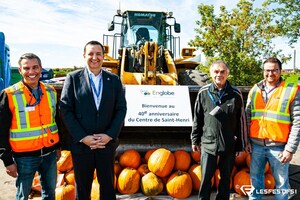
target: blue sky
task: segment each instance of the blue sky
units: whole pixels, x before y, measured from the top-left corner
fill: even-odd
[[[239,0],[163,0],[148,0],[145,6],[145,0],[109,0],[63,0],[1,0],[0,7],[0,31],[4,32],[6,39],[6,43],[10,46],[11,60],[12,66],[17,66],[18,59],[23,53],[30,52],[36,53],[42,60],[43,67],[48,68],[63,67],[84,66],[84,61],[82,56],[84,44],[91,40],[97,40],[102,42],[103,34],[112,34],[107,29],[107,25],[112,19],[120,5],[121,10],[139,10],[172,11],[177,22],[181,24],[181,33],[178,35],[181,39],[181,47],[188,47],[187,42],[194,38],[196,25],[195,21],[200,18],[196,8],[200,3],[209,4],[213,4],[217,9],[222,4],[228,9],[233,8]],[[286,46],[283,41],[279,40],[276,44],[276,48],[283,49],[287,53],[293,53],[293,50]],[[296,49],[300,50],[300,45],[298,42]],[[300,58],[297,58],[297,66],[299,66]],[[293,66],[291,61],[288,65]]]

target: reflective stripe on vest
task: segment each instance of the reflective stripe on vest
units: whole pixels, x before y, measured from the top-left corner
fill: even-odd
[[[292,94],[296,92],[294,91],[297,90],[297,85],[294,84],[296,83],[287,83],[289,84],[285,84],[285,90],[282,100],[281,98],[281,106],[279,112],[282,112],[287,113],[288,111],[289,106],[287,105],[289,105],[292,98]],[[288,100],[288,101],[284,103],[285,102],[282,102],[284,100]]]
[[[263,117],[268,120],[270,121],[283,123],[286,124],[290,124],[290,115],[288,114],[282,113],[278,113],[270,111],[263,111],[257,110],[254,112],[252,112],[252,116],[251,119],[255,119],[259,120]]]
[[[259,88],[256,86],[253,91],[252,95],[252,99],[251,101],[253,102],[254,108],[251,113],[251,119],[261,120],[263,116],[265,118],[264,119],[269,121],[278,122],[285,124],[291,124],[290,115],[288,110],[289,106],[291,100],[293,95],[295,94],[295,90],[297,90],[296,84],[294,83],[287,83],[284,85],[283,92],[283,96],[282,94],[279,102],[279,106],[277,107],[277,111],[274,111],[262,109],[258,109],[257,102],[256,98],[257,99],[259,92]]]
[[[48,102],[51,102],[50,108],[52,115],[52,117],[51,121],[54,121],[56,113],[54,112],[54,108],[56,105],[56,92],[55,94],[53,90],[52,89],[52,88],[47,87],[46,89],[47,93],[45,94],[47,94]]]
[[[26,101],[24,94],[23,96],[24,92],[23,90],[16,90],[18,91],[14,92],[12,96],[13,102],[16,107],[16,112],[15,112],[17,116],[16,117],[17,122],[18,126],[18,127],[23,128],[28,128],[27,125],[28,123],[29,125],[29,119],[28,114],[26,111],[25,113]],[[17,111],[21,111],[22,112],[17,112]]]
[[[41,127],[32,128],[24,129],[11,129],[10,132],[10,140],[15,141],[19,141],[24,140],[37,138],[41,136],[42,134],[45,138],[47,135],[47,128],[49,128],[52,133],[58,132],[58,128],[56,124],[57,123],[54,123],[47,126],[41,128]]]
[[[18,89],[16,84],[13,90],[17,90],[16,91],[12,93],[12,97],[14,104],[16,107],[15,113],[17,122],[17,129],[10,129],[10,137],[12,141],[25,140],[30,138],[32,139],[37,137],[43,134],[46,134],[43,136],[47,136],[47,131],[42,131],[48,126],[52,133],[53,132],[57,132],[58,130],[56,123],[54,121],[55,117],[54,107],[56,106],[56,95],[53,89],[46,87],[46,93],[48,101],[50,105],[50,109],[52,114],[52,118],[50,121],[55,123],[46,125],[42,127],[36,127],[34,128],[30,127],[29,115],[28,112],[25,112],[27,102],[26,101],[23,89],[19,87]]]

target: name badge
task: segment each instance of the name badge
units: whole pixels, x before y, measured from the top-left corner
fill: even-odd
[[[28,106],[30,107],[25,107],[25,112],[28,112],[35,111],[35,107],[33,106]]]
[[[220,106],[216,106],[209,114],[213,116],[214,116],[220,112],[221,111],[222,111],[221,107]]]

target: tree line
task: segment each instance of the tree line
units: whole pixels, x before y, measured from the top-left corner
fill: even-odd
[[[214,61],[218,59],[224,60],[230,67],[230,75],[229,80],[236,85],[252,85],[262,79],[261,68],[263,60],[268,57],[276,56],[284,63],[291,59],[291,55],[284,55],[281,49],[276,49],[276,39],[284,39],[291,48],[297,42],[300,35],[300,4],[299,0],[266,0],[262,1],[248,0],[240,0],[237,4],[235,8],[231,10],[227,10],[225,6],[220,7],[220,13],[216,16],[214,6],[202,4],[198,5],[198,12],[200,15],[200,19],[196,21],[196,26],[195,30],[196,34],[195,38],[189,42],[189,45],[199,48],[204,54],[207,61],[206,65],[202,64],[198,67],[201,71],[208,72],[208,66]],[[260,1],[261,5],[257,6]]]

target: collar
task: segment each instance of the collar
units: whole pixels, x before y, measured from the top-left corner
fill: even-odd
[[[228,87],[229,83],[227,79],[225,85],[220,91],[219,89],[215,83],[213,82],[211,85],[211,92],[220,93],[218,92],[225,91]]]
[[[265,85],[265,80],[262,80],[256,84],[259,89],[264,90],[265,90],[266,84]],[[275,84],[275,88],[279,86],[283,81],[282,77],[280,77],[280,78],[276,85]]]
[[[278,87],[281,83],[283,81],[281,77],[280,78],[278,82],[277,82],[274,88]],[[263,87],[266,88],[267,88],[266,82],[264,79],[263,83]]]
[[[28,88],[29,91],[32,92],[32,89],[27,83],[26,84],[22,78],[22,82],[26,88]],[[36,88],[40,88],[40,82],[38,82],[38,87]]]
[[[98,75],[96,75],[90,71],[91,70],[87,67],[86,66],[89,76],[92,78],[97,78],[102,76],[102,70],[103,72],[102,68],[100,72]]]

